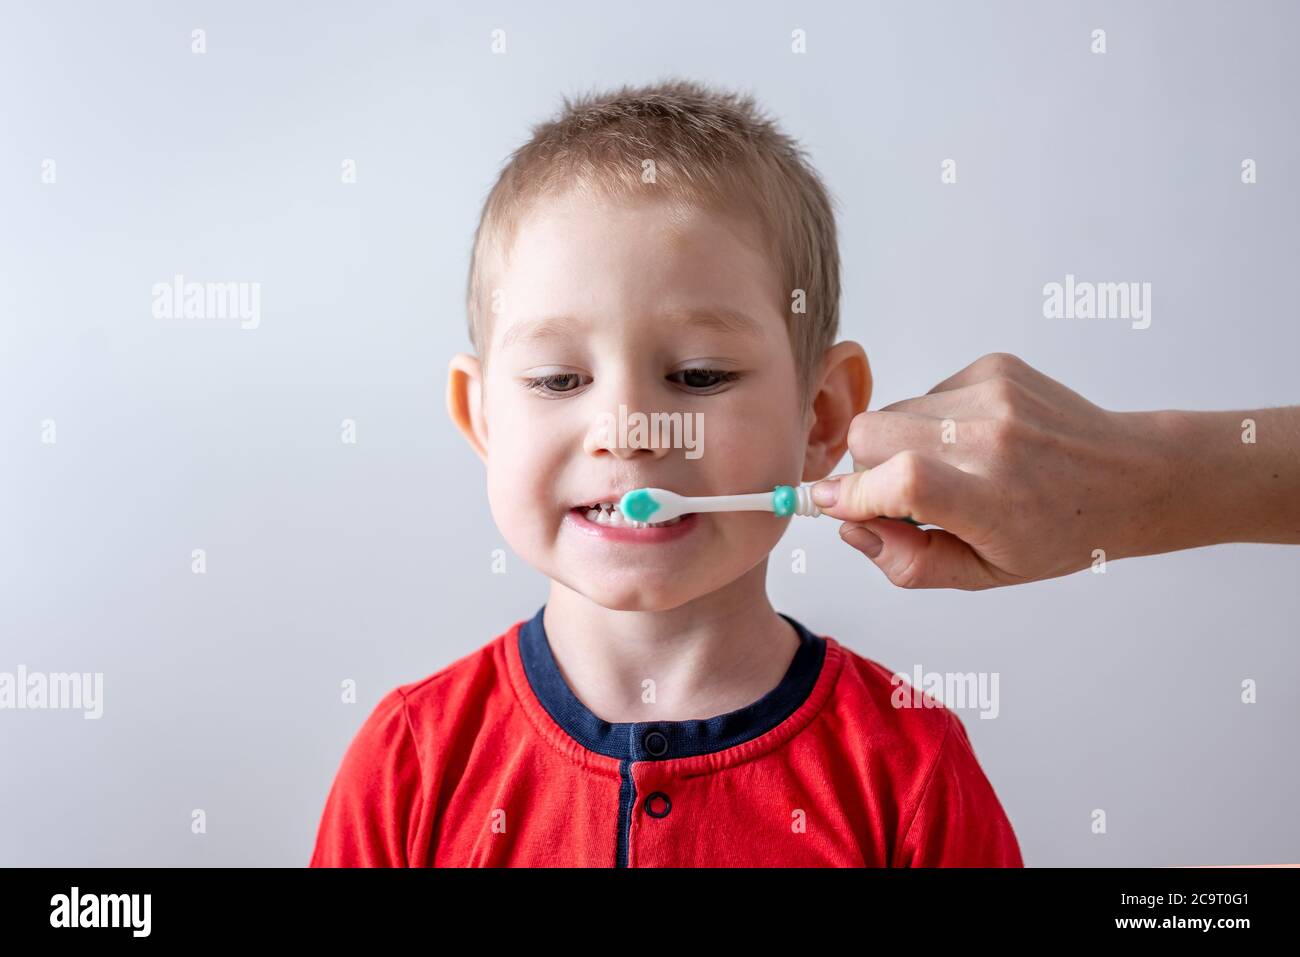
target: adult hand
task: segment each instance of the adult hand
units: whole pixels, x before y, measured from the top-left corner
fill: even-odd
[[[1008,353],[986,355],[923,395],[858,415],[850,427],[849,450],[862,471],[829,478],[814,486],[813,498],[827,515],[845,520],[841,537],[873,560],[896,586],[980,589],[1059,576],[1108,560],[1229,541],[1300,543],[1300,407],[1249,412],[1194,413],[1170,411],[1121,413],[1104,410]],[[897,518],[942,528],[920,528]]]

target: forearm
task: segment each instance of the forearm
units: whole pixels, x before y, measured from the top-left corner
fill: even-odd
[[[1128,414],[1147,418],[1162,440],[1163,458],[1169,470],[1164,507],[1152,547],[1140,551],[1150,553],[1231,542],[1300,544],[1300,406],[1223,412],[1166,411]]]

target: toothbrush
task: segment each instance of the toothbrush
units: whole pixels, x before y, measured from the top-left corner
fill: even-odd
[[[735,511],[753,511],[770,512],[779,517],[798,516],[815,517],[821,515],[821,511],[812,501],[810,483],[797,486],[779,485],[769,492],[714,496],[685,496],[659,488],[640,488],[625,493],[620,500],[619,509],[625,517],[633,521],[642,522],[665,522],[689,513]],[[920,525],[910,518],[901,520]]]
[[[645,488],[629,491],[622,496],[619,507],[625,517],[634,521],[647,522],[654,516],[654,522],[664,522],[688,513],[730,511],[758,511],[771,512],[780,517],[793,515],[818,516],[821,510],[812,502],[809,484],[796,487],[779,485],[771,492],[732,495],[692,497],[657,488]]]

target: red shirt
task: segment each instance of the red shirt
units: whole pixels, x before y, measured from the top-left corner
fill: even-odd
[[[610,724],[596,716],[570,691],[554,660],[541,622],[544,608],[479,649],[420,681],[394,688],[383,697],[350,743],[325,805],[310,866],[570,866],[597,867],[711,866],[1023,866],[1013,829],[978,763],[960,719],[946,707],[895,708],[890,671],[787,617],[800,635],[801,645],[778,687],[745,708],[708,719]]]

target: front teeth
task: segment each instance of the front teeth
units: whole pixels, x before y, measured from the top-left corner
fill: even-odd
[[[601,503],[596,506],[588,509],[585,513],[586,518],[593,523],[618,527],[646,528],[651,527],[666,527],[681,521],[681,515],[666,522],[658,523],[637,522],[625,518],[616,503]]]

